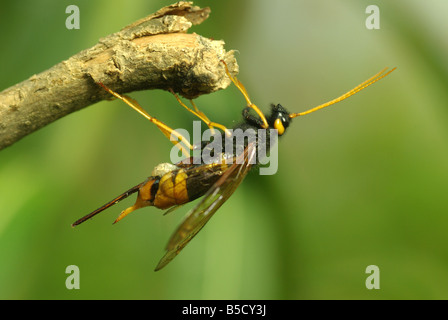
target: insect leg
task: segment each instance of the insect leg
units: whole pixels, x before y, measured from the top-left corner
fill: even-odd
[[[245,120],[246,118],[246,121],[250,122],[256,126],[257,127],[262,127],[263,123],[261,119],[258,118],[251,114],[250,115],[251,108],[249,107],[247,107],[243,109],[242,115]]]
[[[190,98],[190,103],[193,105],[194,109],[195,110],[193,110],[184,104],[176,93],[171,89],[170,90],[170,91],[174,96],[180,105],[193,114],[201,120],[209,127],[212,132],[213,135],[214,133],[214,127],[218,128],[222,130],[227,134],[225,135],[231,136],[231,134],[229,130],[223,125],[210,121],[208,117],[201,111],[197,108],[196,104]]]
[[[169,140],[177,147],[188,157],[191,153],[187,149],[193,150],[193,146],[189,143],[187,139],[176,131],[168,126],[162,122],[151,116],[141,107],[137,101],[125,95],[122,95],[112,90],[99,81],[98,84],[115,97],[123,101],[124,102],[147,119],[156,125]],[[177,141],[171,141],[171,136],[175,137],[182,142],[182,144]]]
[[[247,107],[249,107],[253,109],[258,115],[262,121],[262,127],[266,130],[269,126],[267,122],[266,118],[259,108],[254,104],[251,101],[247,92],[247,91],[244,86],[237,78],[232,76],[224,60],[221,60],[225,67],[226,73],[228,76],[243,95],[247,103]]]

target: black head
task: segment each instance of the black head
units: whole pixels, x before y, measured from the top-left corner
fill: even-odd
[[[291,119],[289,116],[289,113],[282,105],[278,104],[276,105],[272,104],[271,107],[271,113],[267,120],[270,128],[279,130],[278,131],[278,135],[280,136],[284,134],[290,123]]]

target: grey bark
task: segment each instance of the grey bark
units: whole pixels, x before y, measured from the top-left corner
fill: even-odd
[[[194,24],[199,24],[209,17],[210,9],[193,6],[191,2],[180,2],[164,8],[124,28],[120,31],[100,39],[96,45],[79,53],[43,72],[0,92],[0,150],[12,144],[30,133],[68,114],[110,97],[96,82],[102,82],[113,90],[122,93],[138,90],[155,89],[172,89],[187,98],[192,98],[226,88],[230,83],[221,60],[226,62],[232,74],[238,73],[238,67],[232,51],[225,51],[223,41],[205,38],[199,35],[185,33]]]

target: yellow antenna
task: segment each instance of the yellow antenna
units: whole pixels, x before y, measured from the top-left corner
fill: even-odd
[[[323,108],[327,107],[343,100],[353,95],[369,86],[390,74],[390,73],[396,69],[396,68],[391,69],[390,71],[386,72],[388,68],[386,68],[381,71],[372,77],[357,86],[346,93],[337,98],[330,101],[308,110],[300,113],[289,114],[289,118],[294,118],[298,116],[302,116],[313,112]]]

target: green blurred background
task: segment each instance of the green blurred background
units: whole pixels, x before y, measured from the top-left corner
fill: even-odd
[[[295,120],[279,146],[279,171],[273,176],[250,175],[204,229],[174,261],[160,272],[153,272],[168,239],[190,205],[165,216],[157,208],[140,209],[115,226],[111,224],[121,210],[134,202],[130,198],[74,230],[69,224],[146,178],[157,163],[168,161],[171,145],[152,125],[119,101],[101,102],[55,122],[0,152],[0,299],[448,299],[448,44],[447,1],[435,0],[362,1],[358,0],[284,1],[199,1],[195,4],[213,9],[210,18],[190,31],[225,41],[227,50],[236,49],[240,70],[239,79],[245,84],[254,102],[265,109],[270,102],[280,103],[292,112],[300,112],[336,97],[387,66],[399,68],[392,75],[336,106]],[[76,1],[24,0],[2,3],[0,11],[0,91],[15,84],[95,44],[97,40],[172,2],[166,1]],[[190,128],[192,119],[169,93],[158,90],[131,94],[152,114],[175,128]],[[197,104],[211,119],[231,126],[239,117],[245,101],[233,85],[225,90],[197,99]],[[80,6],[81,30],[65,29],[65,8],[72,3]],[[368,30],[365,26],[367,5],[378,4],[381,11],[381,30]],[[380,290],[366,290],[366,266],[377,265],[380,269]],[[80,290],[68,290],[65,286],[67,265],[80,267]]]

